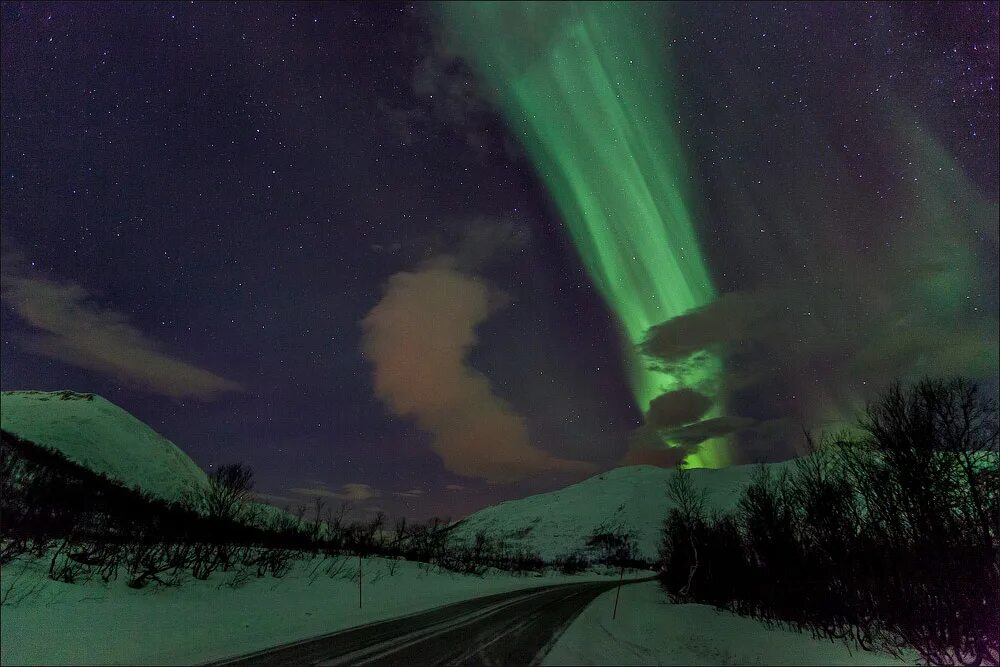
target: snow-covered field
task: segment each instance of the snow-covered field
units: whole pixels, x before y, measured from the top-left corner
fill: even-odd
[[[553,647],[544,660],[545,665],[911,665],[919,663],[919,656],[913,652],[900,659],[884,654],[866,652],[843,643],[818,640],[808,634],[766,627],[762,623],[703,605],[691,604],[670,604],[656,582],[644,582],[622,587],[616,618],[612,618],[615,590],[601,595],[574,621]]]
[[[477,532],[482,531],[536,551],[549,560],[582,548],[593,531],[602,526],[611,527],[622,526],[634,532],[640,554],[651,561],[656,559],[661,537],[660,529],[672,504],[666,497],[667,483],[677,471],[646,465],[638,465],[613,469],[563,489],[491,506],[471,515],[455,527],[455,537],[471,540]],[[747,484],[755,466],[745,465],[716,470],[708,469],[691,470],[692,480],[697,487],[708,491],[708,509],[730,510],[735,507],[743,487]],[[767,465],[776,472],[791,464],[787,462]]]
[[[48,559],[11,563],[0,571],[0,664],[174,664],[206,662],[484,595],[563,582],[615,578],[615,574],[516,576],[497,572],[484,577],[460,575],[412,562],[365,559],[363,566],[363,607],[358,607],[358,559],[346,557],[336,560],[298,561],[283,579],[253,577],[237,583],[232,573],[216,573],[207,581],[188,580],[180,587],[130,590],[124,576],[113,582],[58,583],[46,578]],[[787,631],[701,605],[670,605],[654,581],[623,587],[616,620],[611,618],[615,592],[603,594],[572,623],[547,656],[546,664],[914,664],[915,654],[902,661]],[[134,417],[99,396],[69,392],[4,392],[0,398],[1,427],[117,480],[171,501],[205,486],[207,476],[180,449]],[[531,549],[550,559],[582,549],[594,530],[624,528],[634,534],[641,555],[656,559],[662,523],[670,507],[665,488],[676,471],[647,466],[630,466],[605,472],[564,489],[499,504],[477,512],[455,527],[455,538],[472,539],[479,530]],[[709,492],[709,508],[731,510],[754,467],[738,465],[724,470],[692,470],[693,483]],[[789,464],[771,464],[777,470]]]
[[[615,578],[615,574],[574,576],[552,575],[527,577],[496,573],[481,577],[456,574],[412,562],[366,559],[363,563],[363,607],[358,607],[357,558],[346,557],[334,564],[343,568],[335,577],[320,574],[311,582],[310,572],[321,560],[299,562],[285,578],[253,578],[238,588],[229,587],[233,574],[217,573],[207,581],[189,581],[177,588],[133,590],[127,587],[123,577],[112,583],[61,584],[45,578],[46,560],[35,561],[25,570],[22,563],[4,567],[0,576],[0,594],[8,597],[0,612],[0,664],[190,664],[229,657],[478,596],[557,583]],[[43,587],[23,600],[10,604],[39,585]]]
[[[459,575],[411,562],[364,559],[363,606],[358,608],[357,559],[346,557],[337,561],[318,559],[301,562],[283,579],[253,578],[241,586],[231,587],[233,574],[215,574],[208,582],[189,581],[179,588],[131,590],[121,581],[110,583],[59,584],[44,577],[44,560],[25,570],[17,564],[3,568],[1,593],[8,595],[0,625],[0,664],[192,664],[233,656],[483,595],[564,582],[616,579],[614,574],[519,576],[495,573],[482,577]],[[566,629],[547,655],[544,664],[619,665],[914,665],[920,660],[914,652],[901,659],[864,651],[841,643],[813,639],[810,635],[776,628],[701,604],[670,604],[655,581],[622,586],[616,619],[612,619],[615,590],[602,594]],[[334,576],[312,571],[332,565],[342,569]]]

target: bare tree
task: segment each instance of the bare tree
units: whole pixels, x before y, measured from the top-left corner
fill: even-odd
[[[250,467],[240,463],[223,465],[213,471],[209,476],[209,485],[203,494],[203,510],[210,517],[227,520],[239,520],[245,514],[248,501],[254,488],[253,471]]]

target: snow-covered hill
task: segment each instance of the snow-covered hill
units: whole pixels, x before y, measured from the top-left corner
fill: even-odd
[[[207,478],[204,472],[179,448],[124,410],[97,395],[72,392],[11,391],[0,393],[0,427],[25,439],[60,452],[71,460],[131,487],[136,487],[155,496],[172,501],[181,500],[186,494],[206,486]]]
[[[535,551],[548,560],[583,549],[589,536],[597,529],[622,527],[633,532],[640,555],[651,560],[656,558],[661,538],[660,529],[671,505],[666,496],[667,482],[677,471],[646,465],[638,465],[613,469],[563,489],[503,503],[480,510],[456,525],[454,536],[460,539],[471,539],[481,531]],[[708,490],[708,509],[726,510],[734,508],[741,490],[749,480],[754,466],[745,465],[716,470],[700,469],[691,471],[693,482],[699,488]],[[790,463],[769,464],[776,472]]]

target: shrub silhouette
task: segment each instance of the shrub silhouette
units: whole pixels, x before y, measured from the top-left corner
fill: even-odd
[[[221,520],[238,520],[244,517],[248,510],[247,505],[254,487],[252,469],[240,463],[221,465],[210,474],[208,487],[204,490],[201,500],[203,510],[210,517]]]
[[[304,521],[305,508],[299,515],[277,511],[264,515],[252,504],[253,470],[239,464],[221,466],[210,477],[206,490],[183,503],[171,503],[126,486],[73,462],[61,454],[4,431],[0,433],[0,565],[20,557],[49,559],[49,577],[72,584],[97,576],[108,582],[123,573],[131,587],[179,585],[186,576],[203,580],[218,571],[236,571],[233,582],[245,581],[246,576],[284,576],[295,559],[317,554],[332,556],[348,554],[417,560],[460,572],[483,574],[489,567],[523,573],[541,570],[546,565],[539,556],[482,533],[470,545],[453,539],[449,522],[436,518],[424,524],[399,523],[391,535],[381,512],[367,522],[345,522],[346,506],[337,513],[329,511],[321,526],[322,505],[316,505],[314,521]]]
[[[666,490],[675,505],[664,523],[661,583],[676,598],[706,602],[769,622],[808,630],[818,637],[852,639],[865,648],[885,650],[899,655],[902,648],[913,647],[931,664],[996,664],[1000,658],[1000,539],[1000,467],[997,402],[968,380],[926,380],[907,388],[895,383],[865,409],[855,431],[825,437],[810,456],[797,460],[787,472],[776,476],[763,467],[756,470],[734,513],[707,518],[704,495],[697,492],[687,471],[680,471]]]
[[[646,567],[648,564],[638,558],[634,532],[629,530],[623,525],[612,525],[608,523],[604,523],[593,530],[586,543],[594,554],[593,561],[615,567]]]

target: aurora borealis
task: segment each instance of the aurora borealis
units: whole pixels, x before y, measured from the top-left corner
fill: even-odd
[[[257,470],[260,489],[281,505],[356,494],[358,515],[382,509],[392,516],[457,518],[496,502],[553,490],[621,465],[720,466],[784,460],[803,452],[803,434],[838,430],[890,381],[959,374],[997,390],[1000,242],[1000,3],[760,2],[124,3],[3,3],[0,94],[1,388],[98,393],[155,428],[205,468],[242,460]]]
[[[673,131],[677,111],[669,79],[670,72],[662,13],[656,6],[639,3],[566,2],[562,3],[488,2],[480,3],[444,3],[439,7],[451,35],[497,92],[505,114],[523,140],[527,151],[550,191],[589,274],[620,322],[634,397],[644,414],[658,395],[689,388],[722,400],[723,392],[719,361],[709,353],[693,352],[683,365],[684,371],[661,372],[638,351],[651,327],[711,302],[716,297],[694,231],[689,197],[693,186],[682,149]],[[687,460],[694,467],[719,467],[730,460],[723,441],[707,440]],[[523,36],[511,39],[523,26],[530,26]],[[700,416],[717,417],[718,406]]]

